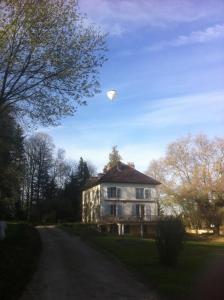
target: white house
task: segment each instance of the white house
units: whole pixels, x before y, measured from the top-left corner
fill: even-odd
[[[154,179],[138,171],[132,166],[119,162],[118,165],[112,168],[105,173],[101,174],[97,177],[92,177],[87,183],[83,191],[82,198],[82,221],[85,223],[93,223],[98,224],[101,229],[108,230],[117,230],[120,235],[126,234],[141,235],[150,233],[152,226],[158,218],[157,187],[160,183]]]

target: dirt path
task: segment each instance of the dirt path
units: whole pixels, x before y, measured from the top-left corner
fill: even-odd
[[[103,255],[82,242],[78,237],[72,236],[59,229],[50,227],[43,227],[39,229],[43,243],[43,249],[38,269],[34,276],[32,281],[27,288],[21,300],[72,300],[70,299],[85,300],[95,299],[104,300],[144,300],[152,300],[158,299],[150,292],[121,266],[108,259]]]

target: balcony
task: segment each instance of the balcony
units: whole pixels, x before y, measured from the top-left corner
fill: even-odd
[[[128,222],[132,223],[149,222],[154,222],[158,220],[159,218],[159,216],[155,215],[145,215],[141,217],[140,216],[128,215],[112,216],[114,215],[104,215],[99,217],[99,222],[106,223]]]
[[[133,194],[129,195],[125,195],[121,194],[124,196],[113,195],[112,197],[112,195],[108,197],[108,195],[105,191],[105,193],[101,193],[101,200],[112,201],[157,201],[157,197],[155,196],[151,196],[147,198],[143,197],[140,197],[138,198],[134,195]]]

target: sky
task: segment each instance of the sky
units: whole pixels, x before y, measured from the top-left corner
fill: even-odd
[[[164,155],[168,144],[184,136],[204,133],[210,137],[223,136],[224,128],[224,0],[87,0],[79,0],[80,10],[87,15],[89,23],[93,23],[100,27],[103,32],[108,32],[107,42],[109,51],[107,53],[108,60],[100,71],[101,93],[88,100],[88,105],[80,108],[74,116],[62,120],[59,127],[40,129],[52,136],[57,147],[65,149],[67,158],[79,160],[80,156],[94,164],[100,173],[107,162],[112,146],[117,145],[124,162],[134,162],[137,169],[145,172],[151,160],[156,159]],[[112,102],[107,99],[106,92],[111,89],[116,89],[118,93],[116,100]]]

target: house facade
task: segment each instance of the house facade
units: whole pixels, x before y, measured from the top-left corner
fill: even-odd
[[[113,167],[104,174],[101,174],[97,177],[90,178],[83,191],[82,198],[82,221],[85,223],[91,223],[98,224],[102,230],[113,231],[111,230],[117,231],[119,235],[127,234],[138,235],[149,234],[152,226],[158,218],[157,188],[160,183],[154,179],[138,171],[130,165],[127,165],[120,162],[117,166]]]

